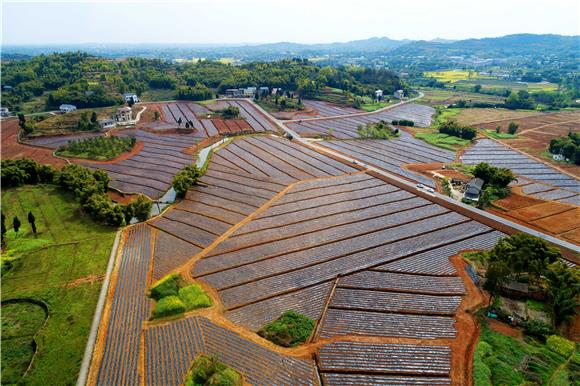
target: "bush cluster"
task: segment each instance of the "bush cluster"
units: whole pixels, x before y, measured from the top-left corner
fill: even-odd
[[[240,386],[243,384],[242,377],[239,373],[220,362],[219,362],[217,358],[204,355],[198,355],[194,361],[184,383],[184,386]]]
[[[156,282],[151,288],[149,296],[153,299],[157,301],[155,309],[152,314],[154,318],[180,314],[187,311],[199,308],[208,307],[212,304],[210,298],[199,285],[195,284],[187,285],[187,282],[178,274],[170,274]]]
[[[18,160],[2,160],[1,180],[4,187],[20,186],[24,184],[53,183],[70,192],[79,200],[83,209],[96,221],[115,226],[127,223],[134,217],[142,221],[148,218],[152,203],[145,196],[141,195],[134,201],[126,205],[115,204],[107,194],[110,178],[104,170],[93,170],[74,164],[64,166],[59,172],[49,165],[41,165],[35,161],[27,158]]]
[[[564,157],[577,165],[580,165],[580,133],[570,132],[567,136],[555,138],[550,141],[549,149],[550,153],[555,154],[560,154],[564,156]]]
[[[185,167],[173,177],[172,184],[177,196],[183,198],[186,194],[188,189],[195,184],[200,176],[200,172],[198,168],[194,165],[189,165]]]
[[[366,125],[360,124],[357,127],[357,132],[361,138],[384,139],[388,139],[398,137],[400,134],[398,128],[392,128],[388,123],[383,120],[376,123],[370,123]]]
[[[496,199],[500,199],[508,196],[511,192],[508,186],[511,182],[517,179],[511,170],[506,168],[498,168],[485,163],[478,163],[473,170],[474,176],[480,178],[484,181],[484,189],[478,201],[478,207],[482,208],[489,204],[492,201]]]
[[[117,157],[125,152],[131,151],[136,143],[136,139],[133,137],[128,138],[113,136],[108,137],[100,136],[101,137],[90,138],[79,140],[74,140],[63,146],[58,149],[57,154],[66,157],[74,157],[85,158],[93,160],[108,160]]]
[[[234,106],[229,106],[227,107],[222,109],[216,110],[216,114],[220,116],[221,118],[226,119],[235,119],[240,117],[240,111],[238,107]]]
[[[415,125],[414,121],[401,119],[403,120],[394,120],[392,121],[392,125],[405,126],[413,127]]]
[[[23,159],[13,160],[1,160],[1,183],[3,187],[16,187],[25,184],[52,183],[56,172],[54,168],[48,165],[42,165],[32,159],[24,158]]]
[[[281,317],[267,324],[258,331],[258,335],[278,345],[285,347],[294,347],[306,341],[311,335],[315,325],[313,320],[292,310],[284,312]]]
[[[445,134],[453,136],[464,139],[471,140],[475,138],[477,134],[477,130],[472,127],[462,125],[457,122],[453,120],[448,120],[440,124],[439,129],[439,133]]]
[[[177,99],[198,101],[207,100],[213,98],[213,94],[212,90],[201,83],[197,83],[192,87],[180,87],[177,92]]]

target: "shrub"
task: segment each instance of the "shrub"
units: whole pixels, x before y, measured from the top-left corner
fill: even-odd
[[[357,128],[357,132],[360,137],[364,138],[383,139],[387,139],[397,137],[400,135],[399,130],[395,128],[390,127],[385,121],[382,120],[378,122],[373,124],[370,123],[366,125],[359,124]]]
[[[52,183],[55,173],[55,169],[48,165],[41,165],[37,162],[31,159],[25,158],[15,160],[1,160],[1,181],[3,186],[20,186],[24,184]]]
[[[200,175],[198,168],[194,165],[189,165],[184,168],[179,172],[175,175],[172,181],[172,185],[175,191],[177,196],[183,198],[186,194],[188,189],[196,183]]]
[[[182,280],[178,274],[171,274],[164,277],[155,283],[151,288],[150,297],[156,300],[160,299],[167,296],[177,296],[179,289],[179,282]]]
[[[178,290],[178,295],[184,304],[187,310],[189,310],[211,306],[212,303],[210,298],[203,290],[199,285],[193,284],[186,287],[182,288]]]
[[[242,386],[242,377],[239,373],[220,362],[219,362],[217,358],[204,355],[198,355],[194,361],[184,383],[184,386],[211,386]]]
[[[439,129],[439,133],[445,134],[457,137],[464,139],[471,140],[475,138],[477,134],[477,130],[475,128],[461,125],[455,121],[449,120],[440,124]]]
[[[281,317],[276,320],[271,322],[263,327],[258,331],[258,335],[278,345],[285,347],[294,347],[306,341],[310,336],[314,328],[314,321],[307,317],[292,310],[284,312]]]
[[[562,337],[556,335],[552,335],[547,338],[547,344],[548,348],[557,353],[567,358],[573,354],[575,350],[575,346],[574,342],[572,342]]]
[[[546,339],[545,337],[554,333],[554,331],[552,327],[540,321],[536,320],[528,320],[530,321],[525,321],[521,324],[524,328],[524,333],[529,336],[536,338],[542,341]]]
[[[186,308],[182,301],[176,296],[170,295],[172,296],[166,296],[162,298],[157,302],[154,314],[155,317],[160,317],[178,314],[185,312]]]

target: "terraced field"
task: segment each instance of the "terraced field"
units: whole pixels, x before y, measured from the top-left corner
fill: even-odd
[[[314,120],[295,121],[285,124],[290,128],[302,136],[331,136],[338,139],[349,139],[358,138],[357,126],[361,124],[366,124],[370,122],[377,122],[380,120],[388,121],[404,119],[414,121],[416,126],[421,127],[425,127],[431,125],[431,118],[435,111],[432,107],[422,105],[409,103],[380,112],[357,116],[342,118],[322,118]]]
[[[419,174],[411,172],[405,168],[405,165],[423,163],[449,163],[454,161],[455,157],[455,153],[433,146],[429,145],[422,141],[416,139],[406,132],[401,132],[401,137],[389,140],[343,140],[325,141],[321,143],[322,145],[345,154],[349,156],[391,172],[421,183],[425,185],[435,187],[435,182],[431,179]]]
[[[510,169],[516,174],[530,180],[538,182],[538,184],[530,184],[529,188],[524,188],[524,193],[534,196],[540,194],[539,198],[546,197],[550,197],[556,200],[571,200],[577,202],[578,193],[580,192],[580,185],[579,180],[507,147],[495,141],[484,139],[478,141],[475,145],[467,150],[461,157],[462,162],[468,164],[476,164],[481,162],[485,162],[498,167],[505,167]],[[549,196],[545,196],[547,191],[551,192]]]
[[[196,354],[212,354],[244,375],[246,381],[253,385],[318,385],[321,381],[330,385],[382,384],[437,385],[462,384],[466,374],[466,348],[474,333],[459,316],[469,289],[458,272],[462,264],[449,258],[464,250],[490,249],[505,234],[484,224],[294,142],[271,136],[239,138],[215,153],[201,184],[192,188],[185,199],[160,216],[130,231],[121,258],[117,289],[112,298],[107,332],[125,320],[128,339],[123,343],[110,334],[100,338],[102,356],[93,361],[92,384],[153,384],[180,385]],[[180,272],[199,282],[215,296],[216,307],[192,312],[171,321],[143,323],[148,315],[146,287],[169,272]],[[291,308],[317,321],[315,332],[305,346],[293,349],[280,349],[254,334],[258,329]],[[115,356],[113,352],[132,352],[142,360],[142,368],[136,368],[132,359]],[[136,288],[130,300],[123,288]],[[131,320],[124,319],[132,306]],[[384,147],[396,155],[396,147]],[[378,140],[367,145],[382,146]],[[150,242],[152,250],[142,246]],[[142,336],[137,342],[131,336]]]
[[[170,188],[173,176],[183,167],[192,163],[192,155],[186,153],[187,149],[191,149],[199,140],[188,134],[167,134],[159,135],[137,129],[123,131],[119,136],[133,136],[143,143],[143,147],[138,153],[118,162],[112,163],[77,162],[84,166],[106,170],[111,178],[110,186],[123,192],[130,193],[142,193],[156,200]]]

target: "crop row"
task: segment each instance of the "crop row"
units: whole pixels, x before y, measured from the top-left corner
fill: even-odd
[[[420,377],[387,375],[363,374],[333,373],[324,373],[321,376],[325,385],[332,386],[358,386],[363,385],[386,386],[450,386],[452,381],[448,378]]]
[[[291,211],[292,216],[281,215],[260,217],[240,228],[237,234],[241,235],[252,232],[268,229],[273,229],[281,227],[290,226],[305,221],[316,219],[320,217],[341,215],[353,211],[367,210],[370,214],[375,209],[380,211],[383,205],[389,205],[390,203],[408,200],[413,200],[418,206],[424,203],[421,199],[406,191],[398,190],[376,195],[351,200],[332,202],[312,208],[308,208]]]
[[[372,269],[422,275],[456,275],[456,270],[448,259],[463,250],[486,250],[492,248],[500,238],[505,237],[504,233],[497,231],[493,231],[488,233],[459,235],[463,240],[458,241],[411,256],[404,259],[378,266]]]
[[[145,385],[182,385],[196,355],[206,352],[200,324],[198,318],[186,318],[160,326],[155,326],[145,330]]]
[[[322,346],[317,355],[320,371],[325,372],[341,371],[382,373],[438,375],[448,375],[451,369],[451,348],[446,346],[426,346],[410,344],[377,344],[357,342],[337,342]]]
[[[311,121],[306,121],[294,123],[289,123],[288,127],[300,133],[315,133],[328,135],[330,131],[337,138],[345,139],[358,137],[357,129],[358,125],[365,124],[382,120],[389,122],[402,119],[415,121],[416,126],[429,126],[431,122],[431,117],[434,113],[434,109],[427,106],[412,104],[406,104],[382,112],[361,116],[338,118],[333,118]]]
[[[304,260],[313,262],[337,255],[341,252],[345,254],[386,242],[400,239],[441,226],[450,225],[460,221],[462,217],[454,213],[446,213],[446,209],[436,205],[425,207],[386,216],[309,233],[295,237],[214,255],[209,256],[199,262],[195,273],[210,272],[237,267],[229,272],[216,274],[205,278],[218,288],[222,288],[221,282],[237,282],[234,277],[244,278],[247,271],[253,271],[259,274],[267,273],[271,274],[278,270],[282,271],[302,265]],[[253,263],[255,264],[242,267],[238,265]],[[311,260],[315,255],[317,260]],[[267,267],[256,269],[264,265]],[[265,259],[269,260],[264,264]]]
[[[350,310],[337,309],[329,308],[322,323],[320,338],[331,338],[335,336],[350,335],[358,335],[413,338],[422,339],[455,338],[456,332],[454,327],[455,319],[450,316],[417,315]]]
[[[149,314],[149,300],[143,295],[147,289],[147,276],[151,259],[151,250],[150,246],[151,228],[145,224],[139,224],[127,230],[127,237],[120,258],[120,265],[118,271],[118,278],[111,303],[110,314],[106,332],[105,343],[97,377],[97,385],[120,385],[139,384],[138,367],[138,355],[141,342],[140,336],[142,324]]]
[[[227,318],[238,325],[243,326],[251,330],[256,331],[268,323],[276,319],[285,312],[290,309],[300,313],[316,321],[320,318],[326,302],[333,286],[333,281],[329,281],[294,292],[265,300],[242,307],[225,313]]]
[[[163,231],[158,231],[156,237],[153,261],[153,271],[152,273],[153,281],[157,281],[168,274],[174,269],[185,263],[191,258],[202,250],[201,248],[184,241]]]
[[[364,289],[337,288],[330,304],[331,308],[386,312],[439,315],[453,315],[461,301],[461,296],[440,296],[379,291]]]
[[[465,291],[462,278],[454,276],[432,276],[426,277],[413,274],[405,274],[401,273],[367,270],[343,277],[339,279],[338,286],[345,288],[353,288],[383,290],[389,290],[403,292],[429,294],[452,295],[462,295]]]
[[[278,130],[270,120],[253,106],[252,104],[246,101],[228,101],[227,104],[229,105],[238,107],[240,111],[240,115],[246,119],[250,124],[254,130],[258,132],[263,131],[268,131],[277,132]]]
[[[331,215],[320,218],[315,218],[310,220],[270,229],[266,229],[258,232],[247,233],[243,235],[235,237],[231,237],[217,248],[214,253],[222,253],[229,250],[237,249],[282,239],[331,228],[335,229],[341,226],[347,226],[349,223],[356,227],[359,223],[364,229],[364,222],[360,223],[362,221],[369,221],[373,219],[380,218],[400,212],[428,205],[428,201],[416,197],[416,198],[384,204],[370,208],[347,212],[335,215]]]
[[[448,217],[422,225],[416,232],[409,230],[407,238],[397,241],[392,241],[389,236],[383,237],[369,238],[361,241],[365,236],[306,250],[303,257],[306,263],[300,268],[220,291],[220,295],[226,308],[231,309],[329,280],[336,277],[401,258],[411,254],[426,251],[444,244],[449,244],[459,239],[484,232],[490,229],[474,221],[453,225],[458,220]],[[287,256],[288,265],[294,265],[292,254]]]
[[[510,149],[499,143],[484,138],[484,140],[479,140],[475,146],[467,150],[461,157],[463,162],[469,164],[475,164],[481,162],[487,162],[494,166],[510,168],[514,173],[530,179],[540,181],[558,187],[562,187],[576,192],[580,192],[580,185],[576,179],[558,171],[544,164],[534,160],[520,153]]]
[[[145,337],[145,384],[158,385],[181,385],[196,355],[201,354],[215,356],[223,363],[241,373],[248,382],[253,385],[317,385],[318,381],[315,375],[315,369],[313,360],[296,359],[279,354],[244,339],[231,331],[216,325],[205,318],[195,317],[189,317],[184,319],[170,323],[152,327],[146,330]]]
[[[346,106],[338,105],[331,104],[326,102],[313,100],[302,100],[303,105],[308,108],[318,111],[316,115],[308,115],[309,118],[314,116],[321,117],[359,113],[362,111],[360,110]]]

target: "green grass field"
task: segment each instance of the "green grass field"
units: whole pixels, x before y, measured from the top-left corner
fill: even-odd
[[[576,347],[576,353],[569,357],[565,357],[551,349],[549,345],[529,338],[519,339],[504,335],[490,329],[485,320],[481,320],[481,330],[474,358],[474,386],[544,385],[553,386],[560,386],[577,385],[576,381],[580,378],[580,353]]]
[[[424,97],[418,100],[417,103],[431,105],[429,106],[446,105],[452,104],[460,100],[469,101],[473,103],[481,103],[500,104],[504,102],[505,98],[500,96],[477,93],[447,89],[433,88],[420,88],[419,90],[424,93]]]
[[[469,140],[463,139],[453,136],[436,132],[420,132],[415,135],[415,137],[435,146],[436,146],[450,150],[455,151],[464,146],[468,145],[470,142]]]
[[[558,91],[558,85],[553,83],[546,82],[538,83],[534,83],[518,82],[509,80],[491,79],[479,79],[477,80],[463,80],[453,83],[453,84],[458,90],[471,91],[476,84],[480,84],[483,90],[500,90],[509,89],[518,91],[519,90],[525,90],[531,93],[543,91],[549,92]]]
[[[495,130],[485,130],[486,135],[489,137],[497,139],[516,139],[518,138],[516,134],[502,133],[503,132],[498,133],[497,134]]]
[[[172,89],[152,89],[144,91],[139,98],[144,102],[154,102],[161,101],[174,100],[176,96],[176,90]]]
[[[100,280],[92,282],[78,279],[100,276],[104,274],[115,235],[115,229],[95,223],[80,210],[80,206],[71,195],[62,192],[56,186],[38,185],[2,190],[2,209],[6,217],[6,225],[9,230],[7,243],[8,253],[16,258],[13,268],[2,276],[2,300],[21,298],[30,298],[42,301],[48,305],[50,317],[37,336],[38,352],[30,371],[21,382],[27,385],[46,385],[48,379],[52,385],[71,385],[76,382],[101,284]],[[2,335],[14,330],[16,319],[27,318],[22,315],[16,315],[8,309],[2,311]],[[2,351],[2,364],[9,358],[25,358],[26,353],[19,353],[5,345]],[[37,238],[33,235],[27,220],[27,211],[32,211],[36,218]],[[22,225],[17,235],[12,231],[12,220],[15,215],[21,220]],[[17,373],[18,369],[2,367],[3,371]],[[30,341],[30,335],[21,338]]]

